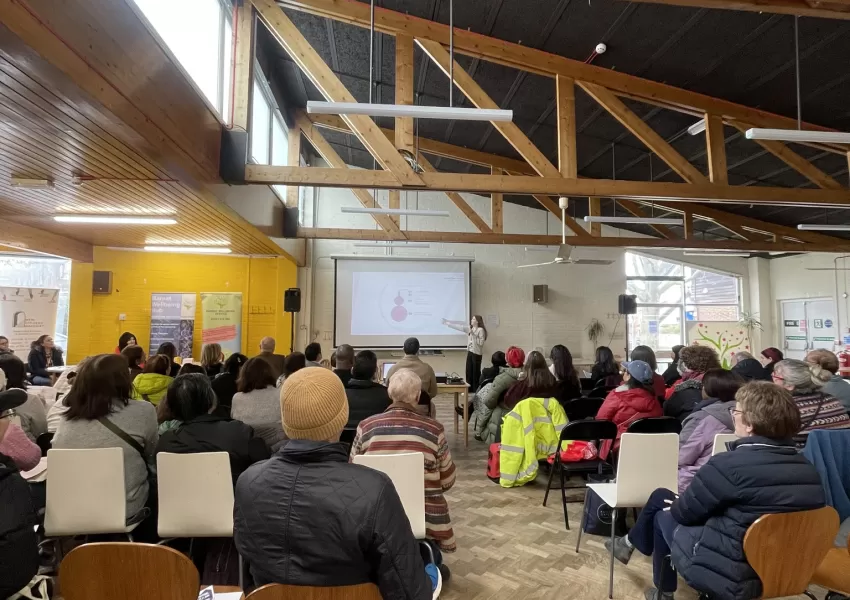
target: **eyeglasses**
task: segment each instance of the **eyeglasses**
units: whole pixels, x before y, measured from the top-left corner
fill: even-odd
[[[744,412],[735,408],[731,408],[730,407],[729,412],[733,417],[733,419],[736,414],[738,415],[742,415],[743,413]]]
[[[775,380],[783,381],[786,379],[785,378],[773,372],[771,375],[772,379]]]

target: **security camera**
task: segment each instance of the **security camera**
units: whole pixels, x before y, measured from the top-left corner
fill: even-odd
[[[595,50],[597,54],[604,54],[607,50],[607,45],[604,43],[599,43],[598,45],[597,43]]]

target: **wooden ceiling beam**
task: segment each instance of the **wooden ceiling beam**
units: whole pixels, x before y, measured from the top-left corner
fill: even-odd
[[[251,101],[253,86],[253,78],[255,17],[252,5],[248,2],[243,5],[234,5],[235,23],[233,29],[234,48],[233,53],[233,74],[231,108],[231,125],[234,129],[248,132],[250,128]],[[230,89],[223,93],[230,93]]]
[[[503,194],[495,192],[491,194],[491,228],[494,233],[503,233]],[[492,174],[498,175],[502,174],[498,168],[492,168]]]
[[[840,1],[820,1],[808,2],[804,0],[636,0],[640,2],[699,8],[723,9],[748,12],[771,13],[845,20],[850,19],[850,6]]]
[[[728,185],[728,171],[725,148],[725,141],[724,126],[722,118],[716,115],[706,114],[704,118],[706,123],[705,135],[709,170],[709,177],[711,182],[717,184]]]
[[[568,178],[578,178],[576,128],[575,105],[575,83],[572,79],[561,76],[556,76],[556,106],[557,128],[557,141],[559,170],[562,176]]]
[[[561,222],[562,216],[560,208],[556,200],[547,195],[541,194],[533,194],[532,197],[536,200],[546,209],[555,216]],[[563,221],[567,228],[571,230],[576,237],[581,238],[589,237],[588,232],[571,216],[565,212],[563,217]]]
[[[26,251],[53,256],[62,257],[81,262],[93,262],[93,245],[30,226],[17,221],[13,221],[6,217],[0,217],[0,245]]]
[[[444,193],[451,201],[472,223],[479,232],[484,233],[491,233],[494,231],[491,228],[463,198],[459,193],[448,191]],[[417,160],[427,174],[437,172],[433,165],[425,157],[420,155]]]
[[[601,216],[601,199],[598,197],[589,197],[589,216]],[[590,230],[591,236],[598,237],[602,237],[602,227],[601,223],[591,223]]]

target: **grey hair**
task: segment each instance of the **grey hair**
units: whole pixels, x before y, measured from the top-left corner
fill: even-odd
[[[756,358],[749,352],[745,351],[739,351],[734,353],[734,364],[737,364],[744,360]]]
[[[401,369],[394,373],[389,383],[388,394],[390,398],[393,402],[403,402],[410,405],[417,405],[421,394],[421,380],[419,376],[410,369]]]
[[[803,361],[794,359],[784,359],[775,365],[774,371],[779,373],[783,379],[783,383],[788,386],[792,386],[794,392],[803,393],[808,393],[819,391],[821,387],[831,379],[833,374],[826,370],[818,364],[809,364]]]

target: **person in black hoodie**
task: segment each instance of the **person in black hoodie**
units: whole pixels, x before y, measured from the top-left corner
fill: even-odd
[[[672,361],[662,375],[666,386],[670,387],[680,379],[681,375],[678,370],[680,355],[681,350],[686,346],[680,345],[676,345],[672,347]]]
[[[28,356],[28,369],[32,377],[33,384],[41,386],[51,386],[53,382],[51,375],[46,369],[50,367],[59,367],[64,366],[63,356],[61,350],[55,346],[52,336],[48,335],[42,335],[36,341],[32,342],[30,352]]]
[[[38,572],[39,562],[38,546],[34,526],[37,521],[28,484],[21,476],[13,461],[7,456],[0,454],[0,527],[0,598],[7,598],[24,588]]]
[[[502,351],[495,351],[491,357],[491,366],[482,369],[481,378],[479,385],[479,390],[485,385],[493,382],[500,371],[500,369],[507,367],[506,354]]]
[[[384,412],[391,404],[387,388],[373,380],[377,371],[377,358],[374,352],[368,350],[364,350],[357,353],[352,370],[352,376],[347,385],[345,392],[348,401],[349,415],[345,430],[356,429],[360,422],[367,417]]]
[[[233,399],[238,390],[237,381],[242,367],[248,360],[246,355],[239,353],[233,353],[225,361],[223,367],[219,373],[212,378],[212,388],[217,398],[217,405],[214,413],[220,416],[229,418]]]
[[[682,380],[673,388],[673,392],[663,404],[663,412],[665,416],[671,416],[677,418],[681,423],[692,412],[697,404],[702,401],[702,379],[708,370],[721,367],[718,356],[716,351],[706,346],[691,345],[682,349],[680,353],[679,370],[682,375]]]
[[[766,373],[764,368],[760,362],[756,359],[748,352],[743,351],[735,353],[733,360],[734,364],[731,370],[746,381],[771,381],[770,374]]]
[[[646,600],[672,600],[677,584],[677,572],[694,589],[718,600],[748,600],[762,596],[762,583],[746,559],[742,545],[747,529],[763,514],[793,512],[816,509],[825,506],[824,488],[815,467],[802,455],[796,452],[792,438],[801,427],[800,414],[789,392],[769,382],[751,382],[740,388],[735,397],[736,405],[732,412],[736,434],[742,437],[730,445],[731,450],[712,457],[695,475],[691,484],[680,497],[668,489],[658,489],[653,492],[629,535],[614,539],[614,556],[627,564],[634,548],[653,558],[653,578],[655,586],[645,593]],[[604,543],[610,551],[610,541]]]
[[[352,377],[352,369],[355,359],[355,352],[352,346],[348,344],[341,344],[332,357],[332,368],[334,373],[339,377],[346,387]],[[333,361],[335,355],[335,363]]]

